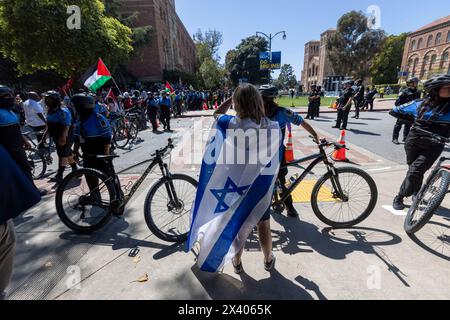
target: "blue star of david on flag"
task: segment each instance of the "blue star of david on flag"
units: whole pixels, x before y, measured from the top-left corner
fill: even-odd
[[[226,195],[232,193],[236,193],[242,196],[245,192],[246,190],[250,188],[250,184],[249,186],[241,187],[239,187],[234,183],[230,177],[228,177],[224,189],[212,189],[210,190],[211,192],[215,197],[218,201],[218,203],[214,213],[216,214],[225,212],[230,209],[230,205],[229,207],[225,202]]]

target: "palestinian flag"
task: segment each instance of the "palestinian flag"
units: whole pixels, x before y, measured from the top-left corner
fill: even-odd
[[[174,93],[174,90],[171,86],[169,82],[166,82],[166,91],[171,94]]]
[[[107,82],[112,78],[111,74],[104,63],[103,63],[102,59],[99,58],[97,65],[92,66],[85,74],[80,81],[84,84],[84,86],[90,89],[91,91],[96,92]]]

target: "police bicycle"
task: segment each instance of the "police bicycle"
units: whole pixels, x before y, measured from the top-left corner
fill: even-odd
[[[38,146],[41,142],[39,140],[37,144],[33,139],[30,133],[24,133],[23,136],[31,145],[33,147],[25,149],[26,154],[28,162],[31,168],[32,176],[34,180],[38,180],[43,178],[47,170],[47,167],[53,163],[53,159],[52,159],[50,150],[50,146],[48,146],[44,149],[39,149]]]
[[[107,224],[113,216],[121,217],[127,205],[150,173],[158,166],[163,176],[150,189],[145,200],[144,213],[146,224],[155,236],[167,242],[181,243],[186,241],[190,226],[190,211],[195,198],[198,182],[190,176],[179,174],[172,174],[163,159],[167,156],[174,147],[170,138],[168,145],[152,154],[152,158],[148,159],[109,177],[104,173],[94,169],[85,168],[69,174],[58,187],[56,194],[56,206],[59,217],[67,227],[80,234],[89,234],[99,230]],[[146,170],[134,184],[128,194],[123,193],[118,174],[149,163]],[[111,161],[119,156],[93,156],[100,160]]]
[[[423,186],[414,198],[404,223],[404,229],[409,234],[414,234],[421,230],[431,219],[443,201],[446,195],[450,192],[449,188],[450,184],[450,165],[446,165],[443,163],[450,160],[450,158],[445,157],[441,157]],[[441,136],[415,126],[415,129],[423,134],[433,142],[441,144],[450,144],[450,139]]]
[[[133,117],[128,116],[128,114],[116,113],[111,117],[111,122],[113,129],[113,142],[115,146],[120,149],[126,149],[128,145],[137,139],[139,130],[134,121]]]
[[[304,181],[308,174],[312,174],[314,168],[321,163],[325,165],[326,172],[315,184],[312,191],[310,199],[313,211],[318,218],[324,223],[334,228],[346,228],[354,226],[362,222],[370,216],[376,205],[378,197],[378,192],[376,184],[369,174],[359,168],[351,167],[336,168],[326,151],[327,148],[334,147],[334,150],[347,149],[345,145],[327,142],[326,140],[321,140],[319,146],[319,153],[298,160],[287,164],[286,167],[296,167],[304,170],[301,175],[292,177],[290,186],[282,186],[279,180],[276,183],[275,192],[272,207],[275,213],[282,213],[285,208],[285,200],[294,193],[299,185]],[[299,165],[302,163],[309,162],[312,161],[306,169]]]

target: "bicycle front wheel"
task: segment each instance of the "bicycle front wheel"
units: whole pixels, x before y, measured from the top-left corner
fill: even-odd
[[[324,223],[334,228],[346,228],[354,226],[365,220],[373,211],[377,202],[378,192],[375,181],[364,171],[357,168],[349,167],[343,168],[336,168],[336,176],[329,172],[317,182],[312,192],[312,196],[311,201],[313,210],[317,217]]]
[[[120,149],[125,149],[129,143],[132,137],[131,136],[129,127],[125,125],[119,125],[119,127],[114,130],[113,139],[113,141],[116,147]]]
[[[45,174],[46,172],[47,166],[46,162],[42,153],[37,150],[33,149],[29,149],[31,150],[26,150],[26,154],[28,162],[31,168],[31,170],[32,176],[34,180],[38,180],[42,178]]]
[[[404,224],[405,231],[409,234],[414,234],[423,228],[430,220],[443,201],[448,191],[450,183],[450,173],[445,170],[440,170],[430,181],[428,185],[423,186],[421,191],[419,193],[417,198],[415,198],[406,218]]]
[[[146,222],[149,228],[155,236],[164,241],[177,243],[181,243],[187,240],[191,222],[190,213],[195,199],[198,182],[190,176],[175,174],[170,177],[166,177],[161,179],[152,187],[147,196],[145,204],[144,213]]]
[[[112,217],[112,204],[116,197],[113,180],[97,170],[93,169],[80,169],[68,175],[59,186],[57,190],[55,199],[57,212],[61,220],[67,227],[80,234],[90,234],[102,228]]]

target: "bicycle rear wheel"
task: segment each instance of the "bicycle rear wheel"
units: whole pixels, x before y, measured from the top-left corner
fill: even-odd
[[[55,199],[57,212],[61,220],[67,227],[80,234],[87,234],[95,232],[104,226],[112,218],[112,204],[116,197],[115,190],[112,178],[108,178],[104,173],[94,169],[80,169],[68,175],[59,186],[57,190]]]
[[[181,243],[187,240],[191,222],[190,213],[195,199],[198,182],[190,176],[175,174],[169,178],[167,177],[161,179],[152,187],[147,196],[144,211],[145,219],[148,226],[152,233],[160,239],[168,242]]]
[[[429,185],[424,185],[412,205],[404,222],[404,229],[409,234],[413,234],[421,230],[430,220],[443,201],[448,191],[450,183],[450,173],[445,170],[439,170],[436,174],[430,181]]]
[[[33,149],[28,149],[30,150],[26,150],[26,154],[28,161],[29,164],[31,168],[31,172],[34,180],[38,180],[42,178],[45,174],[46,173],[47,165],[44,157],[40,151]]]
[[[324,223],[334,228],[345,228],[354,226],[365,220],[373,211],[377,202],[378,192],[375,181],[364,171],[357,168],[349,167],[343,168],[336,168],[337,178],[330,171],[317,182],[312,192],[312,196],[311,201],[313,210],[317,217]],[[343,198],[338,187],[342,188]]]
[[[129,143],[132,137],[130,133],[129,125],[125,125],[121,124],[123,125],[119,125],[119,127],[114,130],[113,139],[113,141],[116,147],[120,149],[125,149]]]

